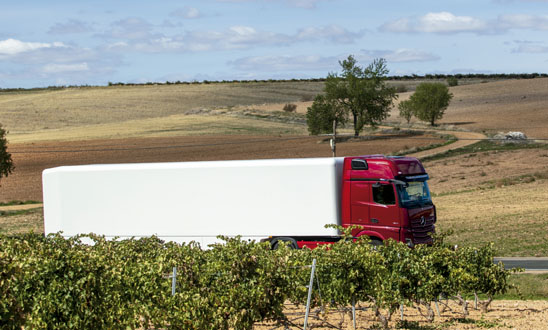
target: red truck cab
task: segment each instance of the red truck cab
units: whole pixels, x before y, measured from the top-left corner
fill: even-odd
[[[379,155],[369,155],[367,156],[348,157],[344,158],[341,203],[341,218],[343,226],[359,225],[363,229],[356,229],[351,233],[356,237],[366,235],[370,237],[374,244],[390,238],[405,243],[411,247],[416,244],[431,243],[432,239],[429,234],[435,232],[436,210],[431,198],[427,182],[429,177],[419,160],[411,157],[399,157]]]

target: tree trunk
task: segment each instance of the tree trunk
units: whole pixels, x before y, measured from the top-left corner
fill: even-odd
[[[389,319],[380,312],[379,308],[375,306],[374,308],[375,314],[378,320],[380,321],[383,328],[383,329],[387,329],[389,328],[388,325]]]
[[[434,310],[432,309],[431,302],[427,302],[417,301],[415,302],[417,305],[417,309],[422,316],[425,317],[428,322],[431,323],[433,322],[435,317]],[[423,313],[422,310],[421,306],[424,306],[426,309],[426,314]]]
[[[480,302],[481,309],[482,313],[486,313],[488,312],[488,308],[491,303],[493,300],[493,296],[489,295],[487,300],[483,302]]]
[[[463,316],[465,317],[469,315],[468,310],[468,303],[460,293],[455,296],[455,298],[458,300],[459,304],[463,306]]]
[[[430,302],[426,303],[425,304],[425,305],[427,309],[427,320],[430,324],[431,323],[434,321],[435,315]]]
[[[353,118],[354,130],[354,134],[356,137],[359,136],[359,130],[357,126],[358,125],[357,121],[358,123],[358,115],[355,113],[353,113]]]

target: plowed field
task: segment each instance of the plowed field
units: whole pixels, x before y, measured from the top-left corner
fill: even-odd
[[[465,318],[462,313],[462,307],[451,301],[446,305],[439,303],[440,316],[436,315],[433,323],[428,323],[416,308],[404,307],[404,319],[405,323],[401,323],[400,311],[396,311],[389,323],[390,329],[445,329],[449,330],[494,328],[499,329],[534,330],[548,329],[548,301],[495,301],[491,303],[488,313],[473,309],[473,300],[468,302],[468,308],[470,315]],[[311,313],[309,324],[309,329],[353,329],[352,315],[349,311],[344,312],[330,311],[327,315],[318,317],[317,313]],[[372,310],[365,305],[365,310],[357,310],[356,315],[356,329],[381,329],[380,324]],[[290,329],[298,329],[303,326],[305,312],[304,308],[286,308],[287,316],[296,324]],[[259,330],[273,329],[276,325],[264,324],[255,326],[254,329]],[[426,312],[423,307],[422,313]],[[283,329],[282,326],[276,329]]]

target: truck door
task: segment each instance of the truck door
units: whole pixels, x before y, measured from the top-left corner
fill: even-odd
[[[369,222],[369,211],[371,202],[370,191],[371,182],[361,181],[351,181],[351,197],[350,201],[351,205],[351,224],[355,225],[359,225],[366,226]]]
[[[372,201],[369,212],[370,214],[369,225],[382,235],[383,235],[385,239],[392,238],[395,240],[399,240],[400,223],[400,210],[396,200],[395,188],[393,184],[384,182],[377,182],[371,185],[371,193]]]

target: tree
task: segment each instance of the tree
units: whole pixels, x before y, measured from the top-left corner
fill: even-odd
[[[3,129],[0,123],[0,180],[2,177],[6,177],[11,173],[14,168],[12,159],[11,154],[7,152],[7,141],[6,137],[5,137],[7,133],[5,129]]]
[[[344,108],[339,104],[333,100],[329,100],[323,95],[317,95],[314,100],[312,106],[307,109],[307,123],[310,134],[315,135],[323,133],[332,133],[333,129],[333,121],[335,121],[335,128],[340,124],[345,124],[348,118],[347,114]]]
[[[419,119],[423,121],[428,121],[433,127],[436,120],[441,119],[453,96],[453,94],[449,92],[448,87],[442,83],[421,83],[416,89],[415,93],[410,98],[411,103],[413,110],[413,114]]]
[[[330,104],[334,105],[347,115],[352,114],[353,118],[354,131],[357,137],[365,125],[375,126],[388,117],[390,108],[393,104],[393,100],[397,97],[395,88],[389,86],[385,83],[388,72],[385,59],[376,59],[368,66],[364,68],[357,65],[357,62],[351,54],[347,59],[339,62],[342,68],[342,73],[340,76],[333,73],[328,74],[324,89],[325,96],[324,100]]]
[[[408,125],[413,115],[413,107],[411,101],[412,100],[406,100],[401,102],[400,102],[398,106],[399,112],[399,116],[405,119],[406,119]]]

